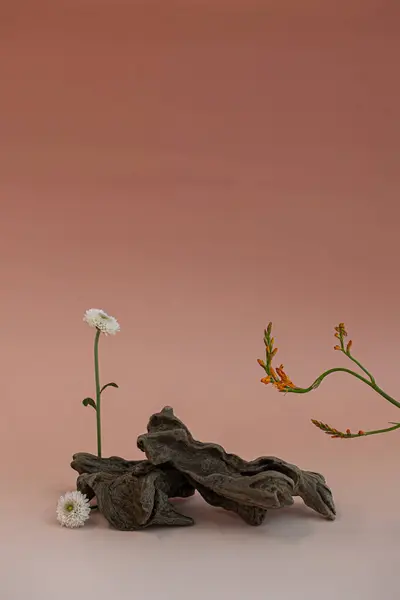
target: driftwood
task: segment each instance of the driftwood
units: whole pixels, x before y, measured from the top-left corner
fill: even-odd
[[[196,491],[211,505],[235,512],[249,525],[260,525],[264,520],[268,510],[293,505],[295,495],[301,497],[306,505],[326,518],[333,521],[336,513],[332,495],[323,476],[317,473],[306,471],[275,457],[264,457],[248,462],[233,454],[228,454],[220,445],[195,441],[187,427],[174,415],[172,408],[166,407],[159,413],[152,415],[149,421],[146,434],[139,436],[137,446],[145,453],[147,460],[129,461],[116,457],[102,459],[90,454],[80,453],[74,455],[71,465],[79,474],[76,487],[91,499],[96,497],[98,508],[113,527],[122,530],[138,530],[154,525],[170,525],[179,526],[192,525],[194,520],[180,513],[170,499],[191,497]]]

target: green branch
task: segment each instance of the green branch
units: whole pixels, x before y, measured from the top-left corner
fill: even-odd
[[[392,423],[392,427],[374,430],[366,431],[361,431],[361,430],[357,433],[352,433],[349,429],[345,432],[340,431],[322,422],[312,419],[312,423],[318,428],[333,438],[338,438],[345,439],[356,438],[379,434],[389,432],[396,430],[400,428],[400,423]]]
[[[379,387],[375,382],[369,381],[365,378],[356,372],[346,368],[336,367],[338,368],[333,368],[326,371],[321,375],[307,388],[301,388],[297,387],[293,388],[289,388],[282,390],[286,393],[291,393],[304,394],[316,389],[328,375],[337,372],[343,372],[351,375],[358,379],[367,385],[388,401],[400,409],[400,403],[390,396]]]
[[[317,389],[325,378],[334,373],[341,372],[346,373],[356,378],[364,383],[393,405],[400,409],[400,402],[396,400],[388,394],[377,385],[374,377],[357,359],[353,357],[350,351],[352,344],[351,339],[345,347],[344,339],[347,335],[344,324],[340,323],[335,329],[335,336],[339,341],[340,345],[335,345],[335,350],[339,351],[346,355],[349,359],[361,369],[368,379],[355,371],[342,367],[331,368],[320,375],[309,387],[301,388],[293,384],[285,372],[283,365],[274,369],[272,366],[272,360],[279,349],[274,348],[274,339],[271,335],[272,327],[272,322],[264,332],[264,341],[266,354],[266,358],[265,362],[258,358],[258,362],[268,375],[261,380],[263,384],[271,384],[283,393],[305,394]],[[400,423],[392,423],[392,427],[364,432],[360,430],[358,433],[351,433],[349,429],[345,433],[337,430],[319,421],[311,420],[317,427],[333,437],[338,438],[349,438],[360,437],[393,431],[400,428]]]

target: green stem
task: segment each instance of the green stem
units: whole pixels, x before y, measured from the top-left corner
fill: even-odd
[[[365,378],[357,373],[351,370],[344,368],[333,368],[328,370],[321,375],[307,388],[287,388],[285,391],[288,393],[295,393],[302,394],[307,393],[317,388],[326,377],[331,374],[337,372],[344,372],[349,374],[355,377],[370,387],[388,401],[392,404],[399,408],[400,408],[400,403],[394,399],[385,392],[374,382],[369,381]]]
[[[338,368],[333,368],[326,371],[322,374],[307,388],[290,388],[290,392],[304,394],[302,393],[307,393],[317,388],[326,377],[331,374],[337,372],[344,372],[352,375],[363,382],[372,387],[372,384],[366,379],[362,376],[355,372],[349,369],[341,367],[336,367]]]
[[[350,346],[351,342],[349,342],[349,344],[345,350],[344,338],[344,334],[342,330],[339,334],[340,343],[341,347],[341,351],[352,361],[369,377],[372,383],[375,383],[375,380],[371,373],[357,360],[351,355],[350,350]]]
[[[364,367],[363,367],[361,363],[350,354],[350,346],[351,342],[350,341],[348,345],[346,350],[344,344],[344,333],[342,330],[339,334],[340,346],[342,350],[343,354],[344,354],[358,366],[370,379],[372,383],[375,383],[375,380],[369,371]]]
[[[371,384],[370,383],[370,387],[387,400],[398,408],[400,408],[400,402],[397,401],[390,396],[385,392],[375,383]]]
[[[375,380],[371,373],[357,360],[348,352],[344,351],[347,357],[355,363],[370,379],[373,384],[375,384]]]
[[[368,436],[393,431],[400,428],[400,423],[396,423],[392,427],[376,430],[367,431],[360,435],[361,434],[349,434],[344,437],[349,438],[355,438]]]
[[[101,332],[99,329],[96,332],[94,347],[94,360],[95,374],[96,396],[96,414],[97,436],[97,448],[98,456],[100,459],[102,455],[101,432],[101,393],[99,371],[98,349]]]

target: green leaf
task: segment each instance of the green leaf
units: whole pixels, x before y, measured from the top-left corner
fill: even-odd
[[[106,384],[101,388],[100,393],[101,393],[108,387],[112,387],[116,388],[120,387],[116,384],[117,383],[111,382]]]
[[[86,407],[90,405],[92,407],[96,410],[97,410],[95,401],[92,398],[88,397],[82,401],[82,404]]]

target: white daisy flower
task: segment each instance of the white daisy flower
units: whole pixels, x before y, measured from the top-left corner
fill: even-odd
[[[58,502],[56,512],[58,522],[63,526],[70,528],[75,528],[82,527],[90,515],[91,509],[87,496],[78,491],[74,491],[72,492],[68,492],[63,496],[61,496]]]
[[[99,330],[106,335],[114,335],[120,331],[120,326],[117,320],[113,317],[109,315],[101,309],[92,308],[86,311],[85,315],[83,320],[91,327],[95,328]]]

